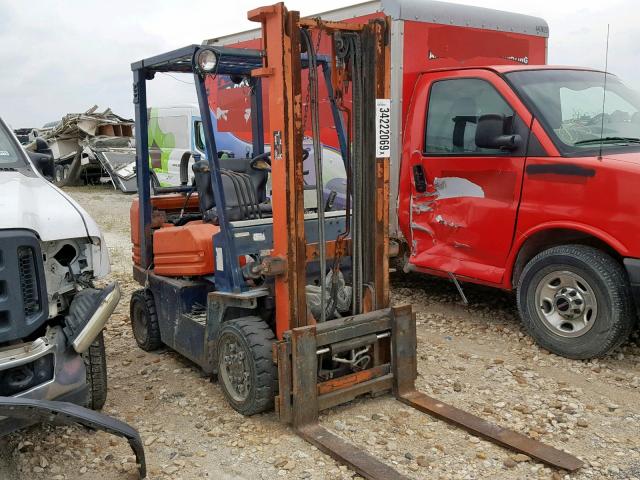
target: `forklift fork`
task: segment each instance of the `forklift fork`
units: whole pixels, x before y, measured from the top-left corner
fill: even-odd
[[[406,477],[362,450],[325,429],[318,423],[319,411],[344,403],[364,394],[378,394],[391,391],[398,401],[464,429],[470,433],[529,456],[549,465],[569,471],[576,471],[583,463],[576,457],[514,431],[497,426],[474,415],[442,402],[416,390],[415,381],[417,376],[415,319],[409,306],[390,308],[293,329],[285,333],[283,340],[274,344],[274,358],[277,364],[279,379],[279,394],[276,400],[276,409],[281,420],[292,425],[297,434],[341,463],[346,464],[366,479],[401,479]],[[371,368],[318,383],[319,359],[323,356],[353,346],[357,348],[367,344],[372,345],[375,359]]]

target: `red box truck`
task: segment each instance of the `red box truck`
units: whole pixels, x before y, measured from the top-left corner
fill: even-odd
[[[612,75],[588,69],[546,66],[548,27],[543,19],[518,14],[426,0],[377,0],[318,14],[325,20],[357,21],[385,17],[390,24],[390,191],[392,203],[391,233],[403,247],[404,269],[515,291],[523,324],[541,346],[565,357],[583,359],[604,355],[624,342],[636,324],[636,304],[640,290],[640,231],[633,226],[640,216],[640,207],[634,192],[640,178],[640,97]],[[232,156],[249,156],[251,147],[249,85],[240,80],[214,76],[209,79],[209,102],[217,132],[227,132],[217,147]],[[328,120],[322,130],[325,190],[339,197],[345,194],[337,136]],[[260,29],[204,41],[210,45],[261,48]],[[331,54],[330,38],[315,38],[322,52]],[[321,90],[326,110],[320,118],[330,118],[330,104]],[[265,139],[272,137],[265,124]]]

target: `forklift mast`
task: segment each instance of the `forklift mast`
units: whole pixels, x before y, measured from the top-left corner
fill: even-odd
[[[269,120],[272,150],[273,222],[274,239],[272,255],[266,262],[278,263],[281,274],[275,277],[276,329],[278,339],[287,330],[316,323],[312,315],[308,315],[305,291],[307,282],[307,263],[320,259],[320,264],[344,255],[347,247],[351,252],[351,269],[354,286],[353,314],[387,307],[389,302],[388,261],[389,242],[388,229],[389,202],[388,198],[389,158],[376,158],[369,132],[374,130],[375,110],[365,107],[375,104],[375,98],[388,98],[389,80],[386,67],[390,48],[386,40],[386,22],[381,20],[366,24],[350,24],[300,20],[298,12],[288,12],[282,3],[249,11],[248,19],[262,23],[264,59],[263,67],[253,71],[251,76],[269,79]],[[317,55],[311,40],[314,30],[316,35],[323,33],[333,36],[343,50],[331,54],[332,88],[334,98],[342,98],[349,83],[353,85],[354,130],[350,133],[350,154],[345,165],[352,189],[350,197],[353,207],[352,213],[348,208],[345,215],[353,221],[349,236],[327,241],[321,231],[317,242],[307,244],[304,230],[303,165],[303,137],[301,71],[301,45],[305,46],[310,84],[317,70],[314,61]],[[324,211],[318,202],[318,230],[324,227]],[[311,103],[312,118],[318,107]],[[351,43],[357,51],[347,49]],[[354,68],[348,70],[350,60]],[[316,168],[316,176],[322,172]]]

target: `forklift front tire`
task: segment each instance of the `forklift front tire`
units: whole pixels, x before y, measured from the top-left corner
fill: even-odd
[[[141,289],[133,292],[130,303],[130,316],[133,333],[136,342],[140,348],[146,351],[153,351],[159,349],[162,345],[159,326],[153,297],[150,291],[146,289]]]
[[[232,407],[241,414],[249,416],[269,410],[273,407],[276,390],[276,370],[272,357],[272,346],[275,340],[273,332],[265,322],[259,317],[243,317],[224,323],[220,331],[217,342],[218,362],[218,379],[227,400]]]

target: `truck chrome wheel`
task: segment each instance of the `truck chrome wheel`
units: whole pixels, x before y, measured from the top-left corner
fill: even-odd
[[[592,328],[597,314],[597,302],[595,294],[591,286],[578,274],[568,271],[554,271],[543,277],[536,289],[536,303],[538,307],[538,313],[544,325],[556,334],[565,337],[577,337],[585,334]]]
[[[242,345],[236,341],[235,335],[225,334],[220,339],[220,345],[223,347],[219,353],[222,356],[220,364],[221,369],[219,374],[228,392],[236,402],[242,402],[246,400],[249,394],[251,386],[250,377],[251,377],[248,352],[245,352]]]

